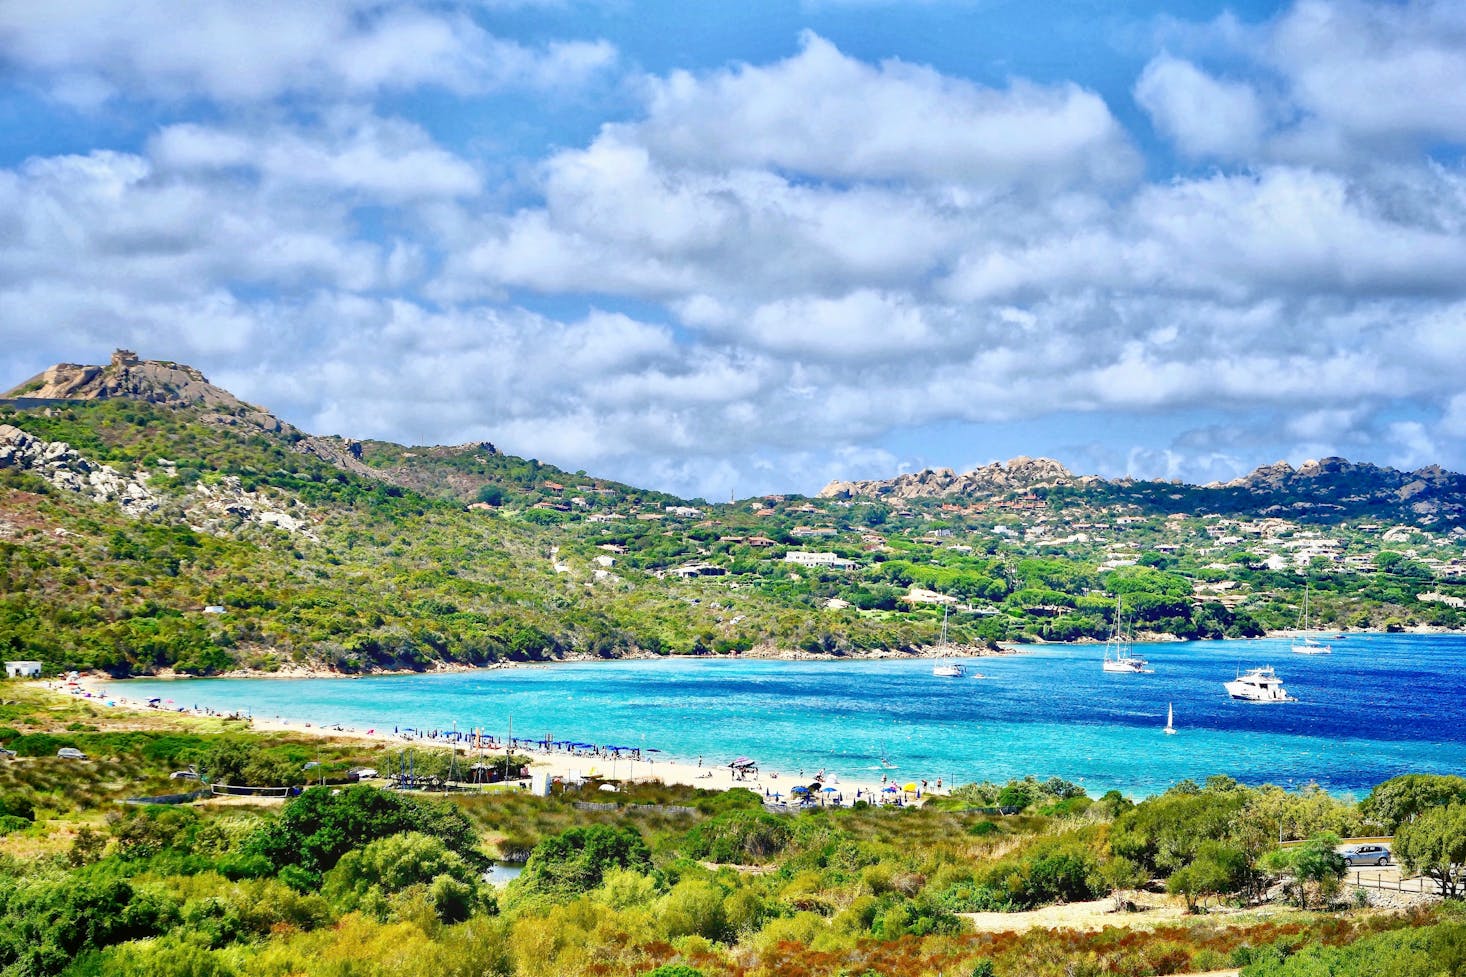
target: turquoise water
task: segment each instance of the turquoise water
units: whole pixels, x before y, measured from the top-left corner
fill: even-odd
[[[782,662],[755,660],[626,661],[444,674],[341,679],[133,680],[117,687],[120,695],[174,699],[177,704],[365,728],[482,729],[503,737],[512,719],[514,735],[657,748],[671,756],[720,764],[742,754],[783,772],[826,770],[853,778],[878,776],[882,756],[899,767],[899,777],[961,782],[1036,774],[1075,780],[1095,794],[1114,787],[1133,795],[1153,794],[1182,779],[1228,774],[1244,782],[1300,786],[1313,780],[1332,791],[1358,793],[1403,772],[1466,772],[1466,733],[1458,719],[1466,687],[1466,636],[1377,634],[1336,641],[1333,656],[1294,656],[1284,640],[1171,643],[1137,646],[1156,670],[1150,675],[1105,675],[1099,646],[1045,646],[1019,655],[969,661],[985,678],[934,678],[930,661]],[[1222,686],[1241,667],[1274,664],[1297,704],[1257,705],[1231,701]],[[1162,735],[1168,701],[1174,705],[1178,736]]]

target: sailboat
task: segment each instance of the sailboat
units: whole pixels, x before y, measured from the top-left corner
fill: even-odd
[[[1173,704],[1168,702],[1168,713],[1166,726],[1164,728],[1164,733],[1168,735],[1173,735],[1177,732],[1174,726],[1173,717]]]
[[[1290,649],[1295,653],[1313,655],[1331,654],[1332,650],[1331,645],[1320,642],[1314,635],[1308,633],[1309,627],[1309,582],[1306,578],[1302,615],[1302,628],[1303,636],[1301,640],[1293,643]]]
[[[1146,659],[1133,653],[1123,627],[1123,611],[1121,599],[1117,598],[1117,606],[1114,629],[1106,645],[1102,669],[1106,672],[1141,674],[1152,672]]]
[[[964,665],[960,662],[950,659],[951,653],[948,638],[948,621],[950,608],[944,606],[944,614],[939,644],[948,660],[938,662],[933,668],[932,674],[937,677],[963,677],[966,673]]]

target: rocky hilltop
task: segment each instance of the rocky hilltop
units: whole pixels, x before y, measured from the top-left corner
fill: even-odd
[[[819,494],[822,498],[845,500],[861,498],[888,501],[951,497],[980,500],[1023,493],[1047,494],[1055,489],[1071,490],[1077,498],[1095,502],[1119,502],[1162,511],[1194,513],[1249,513],[1254,515],[1329,520],[1351,517],[1374,517],[1422,523],[1466,521],[1466,476],[1433,465],[1410,472],[1333,457],[1308,461],[1296,467],[1284,461],[1264,466],[1236,479],[1199,486],[1168,482],[1076,476],[1052,459],[1019,457],[1004,463],[985,465],[961,475],[943,467],[883,480],[830,482]]]
[[[819,492],[820,498],[847,499],[861,497],[897,500],[951,496],[967,496],[982,497],[1056,486],[1080,486],[1096,481],[1093,477],[1076,477],[1060,463],[1052,459],[1021,456],[1005,462],[996,462],[959,475],[949,468],[930,469],[885,480],[854,481],[833,481]]]
[[[131,350],[117,349],[108,365],[102,366],[62,363],[51,367],[5,394],[3,399],[60,400],[101,400],[122,398],[172,406],[188,405],[206,408],[215,419],[229,418],[228,423],[243,423],[273,433],[294,432],[292,427],[262,408],[243,402],[228,391],[213,384],[196,368],[169,361],[142,360]]]
[[[484,458],[498,454],[494,445],[484,442],[421,448],[385,464],[371,465],[364,458],[364,443],[350,438],[309,435],[261,407],[242,401],[229,391],[213,384],[199,369],[171,361],[142,359],[132,350],[117,349],[107,365],[56,364],[4,394],[0,400],[22,405],[72,401],[135,400],[170,407],[198,407],[200,419],[211,425],[229,427],[240,426],[283,437],[297,453],[309,455],[352,474],[426,492],[442,486],[458,494],[472,494],[484,481],[458,471],[441,471],[442,464],[460,456]]]
[[[1227,482],[1210,483],[1203,489],[1232,494],[1243,493],[1260,501],[1272,499],[1279,508],[1326,507],[1349,510],[1369,507],[1404,510],[1417,518],[1459,521],[1466,516],[1466,476],[1432,465],[1411,472],[1333,457],[1310,460],[1295,468],[1284,460],[1258,468],[1247,475]]]

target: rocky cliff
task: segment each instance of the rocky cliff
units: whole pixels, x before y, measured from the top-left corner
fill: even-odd
[[[1207,485],[1206,489],[1235,493],[1242,492],[1260,500],[1291,500],[1287,505],[1328,506],[1349,509],[1372,507],[1386,509],[1402,508],[1417,517],[1459,520],[1466,514],[1466,477],[1434,465],[1409,472],[1335,457],[1307,461],[1296,468],[1285,461],[1263,466],[1238,479]]]
[[[63,363],[51,367],[5,394],[3,398],[27,398],[39,400],[98,400],[123,398],[173,406],[189,405],[207,408],[207,419],[227,425],[244,424],[272,433],[296,433],[295,429],[264,409],[241,401],[230,392],[214,385],[196,368],[168,361],[142,360],[131,350],[117,349],[108,365],[100,366]]]
[[[893,500],[955,496],[988,497],[1041,488],[1085,485],[1096,480],[1091,477],[1076,477],[1057,461],[1041,458],[1018,457],[1009,461],[989,464],[960,475],[948,468],[930,469],[885,480],[855,481],[833,481],[819,492],[821,498],[848,499],[860,497]]]

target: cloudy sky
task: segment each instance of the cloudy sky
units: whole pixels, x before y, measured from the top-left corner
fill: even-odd
[[[61,361],[104,362],[114,345],[199,366],[216,382],[314,432],[443,444],[487,438],[507,451],[692,496],[816,490],[829,478],[881,477],[929,466],[967,467],[1020,454],[1055,456],[1078,472],[1214,480],[1269,462],[1335,455],[1405,467],[1466,464],[1466,8],[1460,1],[1262,3],[933,0],[689,3],[684,0],[314,0],[0,0],[0,387]]]

